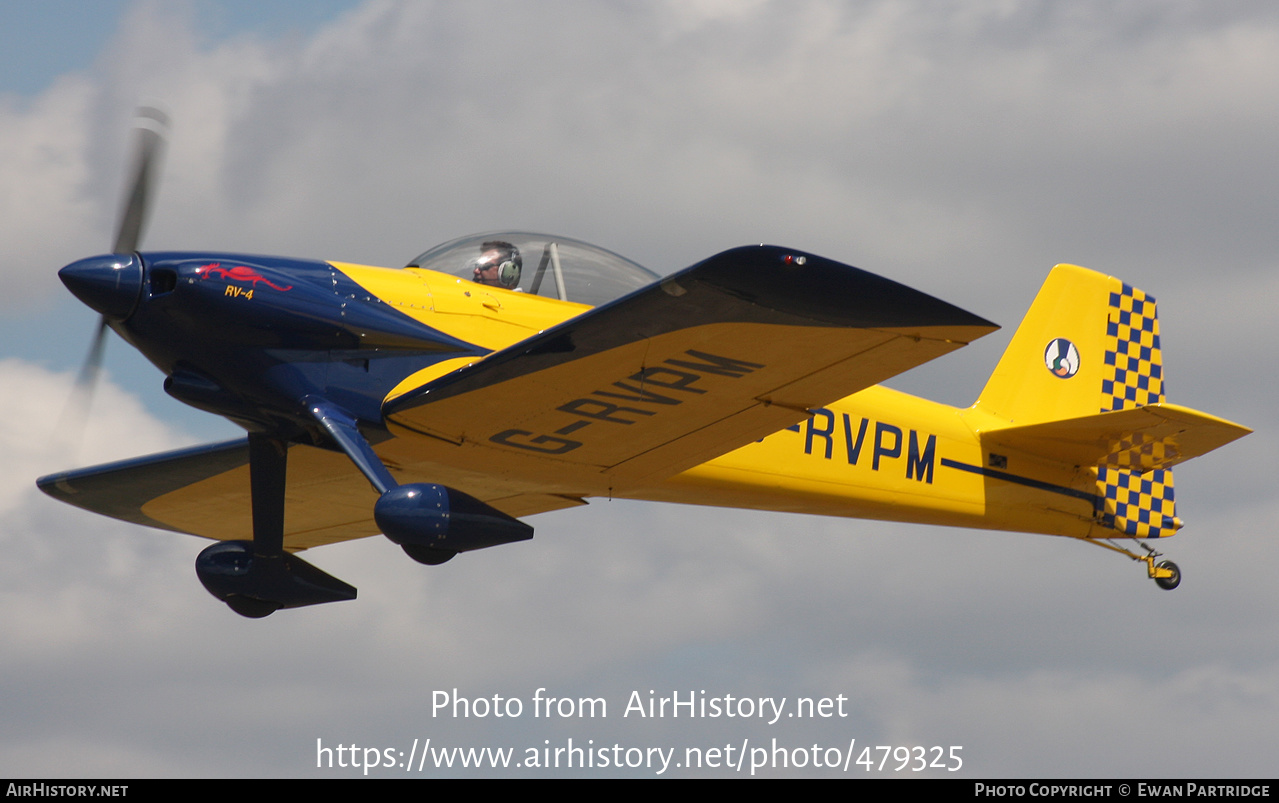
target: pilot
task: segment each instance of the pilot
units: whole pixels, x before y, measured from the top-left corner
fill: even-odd
[[[519,283],[522,269],[522,259],[518,249],[509,242],[496,240],[484,242],[481,246],[481,255],[472,262],[474,283],[511,289],[515,289]]]

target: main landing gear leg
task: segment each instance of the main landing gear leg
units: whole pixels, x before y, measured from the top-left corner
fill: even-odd
[[[284,441],[252,432],[249,436],[249,460],[253,535],[253,541],[220,541],[202,551],[196,561],[197,575],[208,591],[238,614],[251,618],[261,618],[281,609],[356,598],[356,589],[284,550],[284,524],[287,452],[288,446]]]
[[[253,558],[258,562],[280,561],[284,555],[283,545],[285,488],[287,469],[287,446],[284,442],[258,434],[249,434],[251,500],[253,532]],[[241,615],[250,618],[260,618],[270,615],[280,607],[279,603],[233,594],[226,601],[230,608]]]
[[[1162,590],[1171,590],[1177,588],[1181,579],[1179,567],[1171,561],[1161,561],[1156,564],[1155,559],[1161,557],[1161,553],[1157,552],[1143,542],[1137,542],[1147,552],[1144,556],[1108,541],[1086,539],[1089,543],[1121,553],[1136,561],[1144,562],[1147,567],[1148,574]]]

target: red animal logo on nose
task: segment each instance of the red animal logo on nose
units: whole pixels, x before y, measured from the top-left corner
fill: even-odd
[[[228,268],[223,268],[220,263],[213,263],[196,268],[196,274],[203,280],[215,274],[225,281],[250,282],[255,288],[259,281],[280,292],[291,290],[293,285],[282,287],[275,284],[256,271],[246,266],[236,266]]]

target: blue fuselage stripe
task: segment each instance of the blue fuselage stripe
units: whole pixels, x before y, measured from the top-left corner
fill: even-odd
[[[1075,498],[1088,502],[1099,508],[1103,503],[1103,498],[1096,494],[1016,475],[1010,473],[964,463],[946,458],[940,460],[942,466],[956,469],[980,475]]]

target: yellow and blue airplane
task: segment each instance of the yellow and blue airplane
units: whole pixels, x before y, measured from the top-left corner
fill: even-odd
[[[664,278],[606,250],[564,237],[508,232],[462,238],[432,249],[400,269],[241,254],[137,251],[160,136],[143,131],[135,174],[113,253],[71,263],[59,275],[74,295],[103,316],[100,337],[112,328],[163,371],[167,393],[188,404],[226,417],[247,429],[247,438],[43,477],[38,486],[56,499],[118,519],[216,540],[197,558],[197,575],[210,593],[244,616],[355,597],[355,589],[304,561],[298,551],[382,533],[418,562],[436,565],[462,553],[533,537],[522,517],[611,497],[1030,532],[1078,538],[1140,560],[1160,588],[1176,588],[1181,572],[1146,543],[1178,531],[1171,467],[1249,433],[1244,426],[1166,402],[1155,299],[1117,279],[1072,265],[1054,268],[976,402],[965,410],[903,394],[876,384],[997,329],[976,315],[876,275],[799,250],[762,245],[732,249]]]

